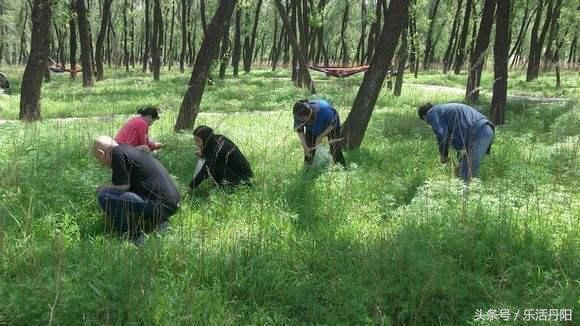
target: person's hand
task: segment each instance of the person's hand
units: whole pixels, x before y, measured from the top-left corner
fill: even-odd
[[[445,164],[446,163],[448,162],[448,156],[441,156],[440,159],[441,163]]]
[[[110,187],[110,185],[108,184],[101,184],[103,185],[99,185],[96,189],[97,194],[98,193]]]
[[[306,147],[302,148],[304,149],[304,155],[307,157],[311,157],[312,155],[312,150],[310,148]]]
[[[322,139],[319,137],[317,137],[314,144],[313,149],[317,148],[322,142]]]
[[[136,147],[137,149],[142,150],[146,152],[150,152],[151,150],[148,145],[140,145]]]

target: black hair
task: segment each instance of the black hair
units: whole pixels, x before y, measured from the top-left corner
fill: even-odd
[[[201,156],[205,158],[207,154],[216,150],[217,146],[217,140],[214,134],[213,129],[207,126],[199,125],[193,132],[194,136],[198,137],[202,140],[203,144],[200,150],[202,155]]]
[[[311,109],[310,105],[308,104],[308,100],[299,100],[294,104],[293,111],[293,115],[298,116],[306,116],[310,113]]]
[[[418,115],[421,120],[424,120],[423,116],[427,115],[428,111],[432,108],[433,104],[429,103],[426,103],[418,108]]]
[[[159,119],[159,115],[158,108],[150,106],[151,107],[146,107],[138,110],[137,113],[141,116],[152,116],[150,117],[154,120],[158,120]]]

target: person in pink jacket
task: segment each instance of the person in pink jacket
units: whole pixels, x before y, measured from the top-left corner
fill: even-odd
[[[127,144],[148,152],[160,149],[162,145],[150,140],[148,136],[148,132],[149,128],[159,117],[158,109],[155,107],[147,107],[136,111],[140,115],[127,121],[115,137],[115,141],[119,144]]]

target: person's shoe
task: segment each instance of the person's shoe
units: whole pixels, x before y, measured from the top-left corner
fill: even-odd
[[[168,233],[172,231],[172,227],[169,222],[170,221],[163,221],[158,227],[158,232],[162,234]]]

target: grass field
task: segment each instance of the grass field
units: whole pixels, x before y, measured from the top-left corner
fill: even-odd
[[[192,134],[173,132],[173,126],[188,76],[166,72],[159,83],[140,73],[118,72],[108,73],[109,78],[88,90],[60,75],[43,88],[43,121],[31,125],[9,120],[0,125],[0,325],[59,324],[371,324],[472,324],[476,310],[572,309],[580,313],[580,200],[579,155],[580,136],[577,73],[564,73],[562,91],[549,86],[550,76],[528,85],[520,84],[521,75],[514,76],[514,94],[567,97],[569,101],[509,101],[506,125],[498,128],[492,154],[484,160],[480,178],[467,187],[451,176],[450,168],[439,164],[435,139],[429,127],[417,118],[415,107],[422,102],[462,101],[461,93],[405,84],[401,98],[382,92],[361,149],[346,153],[349,170],[334,166],[324,171],[303,171],[299,140],[292,131],[292,101],[307,95],[287,81],[287,72],[258,71],[236,79],[216,80],[216,86],[207,86],[197,124],[207,124],[236,142],[252,163],[256,185],[229,194],[205,184],[196,195],[185,194],[195,163]],[[138,248],[107,233],[95,196],[95,187],[111,178],[88,152],[95,135],[115,133],[128,115],[147,103],[164,107],[162,118],[151,128],[152,136],[167,145],[158,155],[184,194],[178,214],[172,218],[173,233],[162,237],[152,234],[145,245]],[[356,94],[359,78],[317,82],[320,96],[331,100],[345,119]],[[19,95],[0,96],[0,119],[17,118]],[[409,83],[461,86],[459,78],[440,79],[433,72]],[[484,94],[480,108],[487,113],[490,97]],[[490,89],[491,76],[484,75],[484,89]],[[50,119],[60,117],[93,117],[79,120]],[[20,81],[12,81],[17,91]]]

